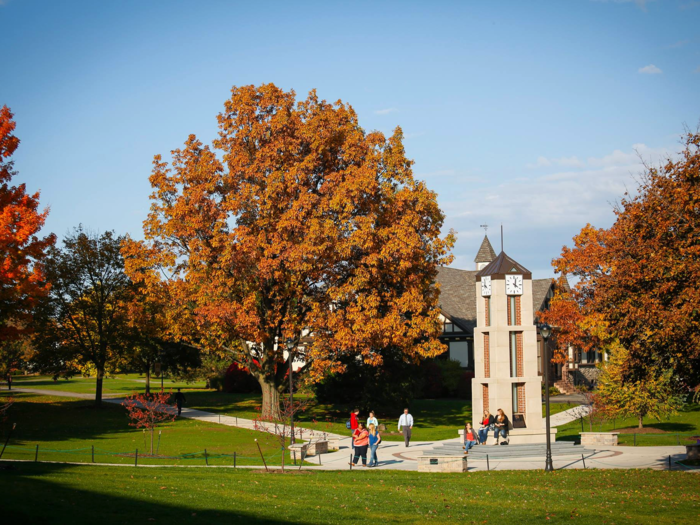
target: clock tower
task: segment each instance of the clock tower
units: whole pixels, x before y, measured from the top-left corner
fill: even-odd
[[[474,427],[479,429],[483,411],[488,409],[494,416],[499,408],[503,410],[513,425],[509,431],[510,444],[531,443],[544,443],[546,439],[544,420],[542,416],[542,378],[538,374],[537,330],[534,321],[531,272],[502,252],[476,274],[475,283],[477,322],[474,332],[474,354],[475,376],[472,380],[472,406]],[[493,432],[489,432],[489,442],[493,442]],[[556,429],[552,429],[552,439],[556,433]]]

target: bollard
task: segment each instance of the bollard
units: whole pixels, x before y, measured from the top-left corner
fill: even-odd
[[[489,457],[488,453],[486,456],[487,466],[487,471],[490,471]]]
[[[586,469],[585,459],[583,453],[582,455],[582,460],[584,469]]]
[[[321,456],[323,454],[319,453],[318,452],[319,461],[319,465],[322,465]]]
[[[669,454],[668,459],[668,464],[669,470],[672,470],[671,456]]]
[[[350,464],[350,470],[352,470],[353,455],[351,452],[350,457],[350,461],[349,466]]]
[[[136,449],[135,454],[135,465],[133,466],[137,467],[138,457],[138,449]]]
[[[95,462],[94,455],[94,445],[92,445],[91,448],[91,460],[93,464]]]
[[[236,453],[234,450],[234,468],[236,468]]]
[[[39,461],[38,460],[38,456],[39,446],[37,443],[35,453],[35,462]]]
[[[208,450],[204,449],[204,453],[205,463],[207,467],[208,465],[208,458],[207,451]]]

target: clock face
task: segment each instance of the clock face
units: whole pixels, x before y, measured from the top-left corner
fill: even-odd
[[[523,291],[523,279],[522,275],[506,275],[506,295],[522,295]]]
[[[482,296],[491,296],[491,277],[489,276],[485,276],[481,278],[481,290]]]

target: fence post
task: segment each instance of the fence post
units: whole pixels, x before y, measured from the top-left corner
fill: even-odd
[[[672,470],[671,456],[669,454],[668,459],[668,464],[669,470]]]
[[[636,446],[636,435],[638,434],[634,433],[634,446]]]
[[[204,449],[204,453],[205,463],[207,467],[208,465],[208,456],[206,448]]]
[[[236,453],[234,450],[234,468],[236,468],[236,462],[237,456],[236,458]]]
[[[488,453],[486,456],[487,466],[487,471],[490,471],[489,457]]]
[[[584,423],[583,416],[582,414],[580,419],[581,423],[581,432],[584,432]]]
[[[94,445],[92,445],[91,448],[91,460],[93,464],[95,462],[94,455]]]
[[[353,462],[353,455],[351,452],[350,457],[350,461],[349,466],[350,464],[350,470],[352,470]]]
[[[681,435],[677,434],[677,443],[679,447],[680,445],[680,436]]]
[[[135,452],[135,465],[133,466],[137,467],[138,457],[138,449],[136,449]]]
[[[37,443],[35,453],[35,462],[39,461],[38,460],[38,456],[39,446]]]
[[[582,460],[584,469],[586,469],[585,459],[583,453],[582,455]]]

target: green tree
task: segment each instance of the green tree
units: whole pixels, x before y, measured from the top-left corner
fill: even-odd
[[[601,365],[602,372],[599,378],[598,385],[594,398],[597,409],[608,419],[630,417],[638,417],[638,428],[643,428],[643,417],[649,416],[659,420],[675,413],[683,406],[683,397],[680,393],[678,382],[674,377],[671,369],[659,371],[651,368],[645,376],[632,380],[626,378],[624,373],[629,354],[628,350],[618,343],[614,343],[607,348],[611,360]]]
[[[40,354],[38,361],[41,368],[48,372],[68,374],[78,371],[96,373],[95,405],[100,406],[102,398],[102,387],[105,374],[117,366],[122,356],[125,340],[126,317],[124,303],[128,295],[130,282],[124,271],[124,263],[120,251],[122,239],[110,231],[100,235],[86,232],[80,226],[64,238],[63,248],[52,247],[45,263],[46,275],[51,287],[48,299],[42,309],[42,315],[39,321],[37,347]]]

